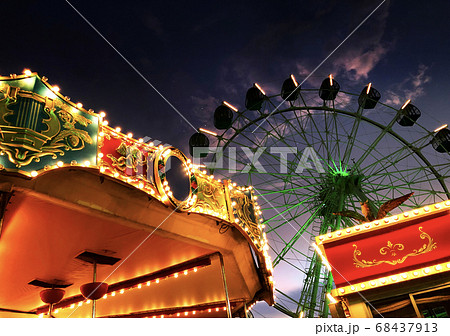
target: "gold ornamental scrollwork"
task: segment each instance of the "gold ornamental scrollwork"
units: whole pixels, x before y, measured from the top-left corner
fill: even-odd
[[[419,230],[421,233],[419,237],[423,240],[427,241],[420,248],[416,249],[400,258],[395,259],[391,260],[380,260],[374,259],[370,261],[365,259],[360,260],[359,258],[362,254],[361,250],[359,250],[356,244],[353,244],[354,249],[353,256],[354,263],[357,268],[363,268],[375,266],[385,263],[391,265],[395,265],[403,263],[407,258],[416,256],[430,252],[437,248],[437,244],[430,235],[423,231],[423,227],[419,227]],[[386,246],[381,247],[379,251],[380,255],[389,255],[393,257],[397,256],[398,251],[404,251],[404,245],[400,243],[393,244],[391,241],[388,241]]]
[[[256,221],[255,216],[253,212],[254,211],[253,207],[254,207],[249,197],[243,193],[233,193],[233,196],[232,196],[236,203],[236,216],[242,220],[248,227],[251,234],[255,237],[259,237],[261,233],[260,229]]]
[[[51,104],[46,103],[48,99],[35,93],[8,86],[4,86],[0,91],[0,150],[8,156],[9,161],[19,167],[25,166],[34,161],[38,162],[42,156],[50,156],[54,159],[68,151],[76,151],[84,149],[86,144],[93,144],[93,140],[87,131],[78,128],[79,124],[86,128],[93,122],[79,113],[74,112],[72,107],[59,100],[52,100]],[[26,98],[33,107],[29,111],[19,104],[22,99],[25,103]],[[17,114],[18,119],[12,124],[11,119]],[[40,124],[44,124],[45,129],[39,130]],[[11,107],[16,106],[16,111]],[[42,117],[40,111],[44,112]]]
[[[195,212],[203,208],[203,212],[221,217],[228,217],[223,184],[215,180],[209,178],[200,174],[196,174],[195,176],[197,187],[197,199],[195,205],[192,210]]]
[[[392,244],[391,241],[388,241],[386,246],[383,247],[379,250],[380,254],[385,255],[389,253],[390,253],[391,256],[396,256],[398,252],[404,250],[404,245],[399,243],[395,244]]]
[[[117,153],[121,156],[118,158],[111,154],[107,154],[107,157],[112,161],[112,166],[118,169],[123,172],[127,169],[131,170],[135,173],[142,173],[144,165],[146,164],[146,158],[140,149],[136,146],[127,146],[126,142],[122,142],[116,150]]]
[[[262,237],[262,232],[260,226],[258,225],[259,219],[251,191],[247,190],[239,190],[234,188],[230,190],[230,198],[232,202],[233,212],[234,218],[238,219],[237,223],[243,228],[255,244],[260,244]]]
[[[18,88],[12,87],[6,84],[0,86],[0,124],[10,125],[10,122],[5,118],[10,115],[14,114],[14,111],[8,107],[17,103],[17,94]]]

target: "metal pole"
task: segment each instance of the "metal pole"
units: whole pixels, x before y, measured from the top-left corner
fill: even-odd
[[[224,288],[226,300],[227,317],[230,318],[232,317],[231,313],[231,309],[228,291],[226,280],[224,264],[223,258],[221,253],[219,251],[218,253],[221,265],[221,271]]]
[[[423,318],[423,314],[421,314],[421,313],[414,298],[413,294],[409,294],[409,297],[414,309],[417,318]]]
[[[52,318],[52,314],[51,316],[52,313],[53,303],[49,304],[48,318]]]
[[[97,276],[97,265],[96,261],[94,261],[93,266],[94,270],[93,271],[93,282],[96,282]],[[95,318],[96,312],[96,300],[92,300],[92,318]]]

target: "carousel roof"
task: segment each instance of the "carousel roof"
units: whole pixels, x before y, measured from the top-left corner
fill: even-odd
[[[89,317],[93,303],[81,295],[79,286],[93,281],[94,268],[96,280],[108,283],[109,287],[103,298],[96,301],[96,317],[211,316],[227,316],[227,306],[230,314],[237,315],[256,301],[263,300],[273,305],[272,269],[266,239],[260,221],[260,212],[251,187],[240,187],[229,181],[220,181],[200,170],[178,149],[137,140],[108,126],[103,112],[98,114],[72,102],[35,73],[26,72],[23,76],[0,77],[0,194],[1,198],[0,257],[0,316],[18,316],[14,311],[33,316],[47,313],[49,307],[42,302],[39,293],[46,287],[65,288],[64,298],[53,306],[53,315],[57,317]],[[181,169],[169,171],[169,160],[175,161]],[[178,185],[185,187],[185,196],[179,197]]]

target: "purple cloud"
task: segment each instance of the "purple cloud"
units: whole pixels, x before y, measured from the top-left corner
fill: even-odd
[[[399,83],[394,85],[393,89],[387,91],[385,103],[389,105],[401,105],[408,99],[414,100],[424,95],[425,93],[425,85],[431,81],[431,76],[427,74],[429,71],[429,67],[420,63],[416,72],[407,76],[404,80]]]

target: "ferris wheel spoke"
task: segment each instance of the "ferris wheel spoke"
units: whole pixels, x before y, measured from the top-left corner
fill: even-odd
[[[299,119],[298,114],[295,110],[293,113],[294,114],[296,123],[299,128],[300,126],[300,132],[302,140],[303,140],[301,144],[304,147],[313,147],[313,143],[310,142],[304,135],[306,134],[304,126],[302,121],[300,120]],[[282,115],[285,121],[292,129],[296,129],[296,125],[294,125],[290,119],[289,119],[284,115]],[[295,143],[297,151],[298,149],[299,145],[296,141]],[[305,114],[303,118],[305,118],[309,115]],[[296,159],[298,159],[298,155],[296,153]]]
[[[332,112],[333,117],[334,121],[334,135],[335,133],[337,139],[334,141],[336,141],[337,153],[337,157],[339,160],[339,167],[342,172],[344,168],[346,171],[345,167],[342,167],[341,153],[340,146],[341,141],[342,141],[339,136],[339,129],[345,129],[341,122],[338,119],[338,115],[336,112]]]
[[[323,138],[321,134],[325,133],[327,138],[330,139],[330,129],[326,123],[325,129],[320,129],[317,124],[314,120],[314,115],[309,114],[309,118],[311,119],[311,123],[315,130],[312,134],[318,134],[319,136],[316,142],[310,143],[309,146],[313,148],[318,156],[320,160],[326,164],[326,169],[330,171],[342,171],[342,167],[341,162],[339,159],[334,159],[336,151],[338,154],[338,158],[340,154],[339,143],[339,138],[337,135],[333,140],[334,145],[330,148],[327,144],[329,140]],[[324,116],[327,116],[327,111],[323,111]]]
[[[387,192],[392,193],[390,197],[395,198],[394,191],[398,191],[399,194],[405,194],[409,192],[414,192],[415,197],[410,198],[411,203],[416,199],[420,199],[422,195],[433,196],[437,196],[441,199],[444,199],[444,197],[440,197],[437,193],[433,191],[433,187],[429,179],[423,178],[422,180],[416,179],[414,183],[410,182],[404,182],[399,179],[397,184],[395,180],[386,184],[386,182],[383,183],[379,182],[372,184],[366,184],[364,188],[370,192],[378,193],[385,192],[382,196],[387,197]],[[371,187],[369,190],[369,185]]]
[[[394,179],[398,182],[414,181],[410,183],[417,183],[418,179],[422,178],[427,175],[433,174],[432,170],[427,170],[429,169],[421,167],[407,168],[400,168],[401,165],[397,162],[387,162],[387,166],[383,166],[375,172],[369,175],[372,179],[374,181],[378,180],[382,177],[386,178],[388,176]],[[396,169],[392,169],[393,166]]]
[[[312,124],[320,138],[320,144],[323,149],[324,155],[322,156],[322,160],[327,164],[328,169],[338,169],[334,159],[333,158],[333,153],[332,148],[327,147],[328,142],[329,132],[326,121],[325,117],[327,113],[324,111],[323,116],[324,114],[325,124],[325,128],[324,130],[320,129],[319,128],[312,115],[310,114]],[[324,139],[322,136],[323,131],[325,134],[327,139]],[[321,153],[320,149],[318,153]],[[337,142],[336,140],[336,144],[337,146]],[[321,156],[320,154],[317,155]]]
[[[408,191],[414,192],[419,196],[423,194],[430,194],[430,188],[422,188],[413,186],[410,184],[404,184],[406,185],[396,186],[395,185],[394,189],[392,188],[392,185],[378,185],[378,188],[374,189],[366,189],[369,191],[375,193],[379,193],[384,191],[388,191],[392,193],[394,191],[392,190],[397,190],[401,189],[403,191],[409,190]],[[381,196],[387,196],[384,194],[378,194]],[[424,180],[423,182],[428,182],[428,180]],[[420,180],[419,183],[421,183]]]
[[[346,147],[343,156],[341,160],[342,161],[344,165],[348,165],[349,161],[353,148],[354,142],[355,142],[361,120],[361,116],[363,109],[360,105],[356,114],[353,125],[349,135],[348,134],[348,139]]]
[[[305,207],[303,210],[295,214],[291,213],[289,219],[284,218],[284,216],[280,216],[282,217],[281,219],[277,218],[277,220],[267,220],[267,223],[263,220],[263,225],[267,224],[270,228],[267,232],[268,233],[275,230],[279,229],[281,227],[285,226],[286,224],[290,224],[290,225],[295,232],[296,228],[291,224],[289,223],[293,222],[297,223],[296,219],[301,217],[302,216],[307,214],[311,214],[311,211],[309,207]],[[276,208],[271,208],[277,211]]]
[[[270,218],[264,221],[263,224],[267,224],[271,221],[272,221],[276,218],[277,218],[281,216],[287,223],[288,221],[284,218],[284,214],[289,212],[291,210],[297,207],[299,207],[303,204],[305,200],[303,200],[303,201],[296,204],[281,212],[278,212],[277,210],[277,214],[276,214]],[[312,196],[308,198],[306,199],[311,199],[314,197]]]
[[[420,180],[417,179],[422,177],[426,171],[426,169],[424,168],[406,168],[402,169],[398,169],[394,172],[388,171],[382,172],[381,170],[378,174],[374,174],[370,176],[371,180],[374,181],[378,180],[383,177],[385,178],[389,176],[400,182],[405,183],[414,183],[412,182],[407,182],[405,181],[405,177],[409,177],[415,183],[416,183]],[[429,173],[433,173],[430,170]]]
[[[290,204],[286,204],[285,205],[286,201],[285,195],[280,194],[275,198],[271,198],[260,203],[261,208],[266,209],[284,209],[289,208],[290,212],[294,211],[296,209],[291,209],[293,203],[303,206],[308,206],[312,200],[312,197],[309,201],[305,196],[299,197],[293,197],[289,203]],[[294,196],[296,196],[295,193]],[[303,204],[298,204],[301,203]]]
[[[424,175],[425,169],[422,168],[420,169],[405,168],[400,171],[400,169],[397,171],[389,171],[381,172],[378,174],[369,176],[365,183],[375,184],[374,185],[378,184],[383,185],[388,178],[390,183],[397,182],[403,185],[412,183],[416,183],[419,181],[416,179],[420,178]],[[404,180],[405,176],[410,178],[414,177],[416,180],[413,182]],[[389,186],[394,187],[398,186],[398,184],[392,184]]]
[[[276,289],[276,292],[282,295],[286,298],[292,303],[293,303],[297,304],[297,300],[296,300],[287,294],[278,289]]]
[[[396,174],[399,181],[404,181],[407,176],[412,183],[414,183],[430,181],[430,176],[433,176],[433,179],[436,179],[436,177],[431,169],[420,167],[414,168],[407,168],[401,169],[397,168],[397,170],[393,172],[384,172],[380,169],[375,173],[370,176],[375,179],[381,176],[388,174]],[[449,178],[449,174],[445,172],[446,166],[435,165],[434,167],[444,172],[439,176],[443,179]],[[418,180],[421,178],[425,178],[425,180]]]
[[[371,153],[377,146],[380,141],[388,134],[388,132],[393,125],[396,120],[396,118],[394,118],[390,123],[390,124],[384,127],[381,131],[378,137],[372,142],[368,148],[359,158],[355,165],[358,167],[360,167],[362,163]]]
[[[326,145],[327,139],[322,137],[323,130],[320,129],[317,124],[314,120],[314,116],[308,109],[307,112],[306,117],[315,131],[310,135],[318,134],[317,140],[313,142],[305,139],[304,147],[311,147],[322,161],[326,164],[328,169],[333,169],[333,165],[335,168],[337,167],[333,159],[332,151],[330,151]],[[299,122],[297,117],[297,123],[302,127],[301,132],[302,134],[306,134],[306,130],[303,127],[302,123]],[[325,130],[327,137],[329,132]],[[290,120],[286,120],[289,122],[290,124]],[[324,152],[324,154],[321,153]]]
[[[288,251],[297,241],[305,231],[315,219],[316,218],[321,207],[318,207],[314,213],[310,216],[291,239],[285,246],[281,252],[276,257],[273,262],[274,267],[282,260]]]
[[[345,217],[341,217],[340,221],[342,225],[342,229],[351,227],[355,225],[355,223],[350,219]]]
[[[268,189],[258,188],[258,191],[260,195],[265,196],[275,194],[283,193],[287,193],[293,191],[298,191],[304,189],[309,189],[315,187],[320,186],[320,183],[316,183],[314,184],[310,184],[303,186],[299,186],[297,187],[280,190]]]
[[[292,250],[289,251],[290,257],[284,257],[283,261],[291,265],[294,261],[296,265],[301,265],[308,261],[308,255],[304,252],[301,251],[297,249],[293,245]],[[286,246],[286,241],[282,238],[279,239],[281,240],[277,240],[271,239],[270,241],[271,243],[270,248],[275,254],[279,253],[281,249],[278,248],[278,245]],[[305,271],[298,266],[297,266],[299,271],[303,272]]]
[[[396,121],[397,120],[398,112],[397,113],[388,125],[382,128],[380,133],[378,136],[369,147],[358,160],[356,163],[356,167],[360,167],[362,163],[365,159],[371,155],[372,151],[374,151],[379,142],[386,136],[389,134],[393,134],[392,127]],[[406,149],[407,148],[413,151],[417,154],[420,155],[420,151],[413,146],[413,145],[397,135],[395,135],[403,144],[402,148]],[[422,157],[422,158],[427,164],[427,160]]]
[[[412,152],[411,148],[415,148],[417,151],[421,151],[427,144],[420,147],[415,146],[416,143],[422,143],[425,139],[429,137],[429,135],[425,135],[427,136],[421,138],[414,142],[408,145],[404,145],[397,149],[388,153],[387,155],[382,154],[378,152],[378,155],[384,155],[383,160],[385,161],[389,161],[389,164],[393,165],[398,163],[410,157]],[[367,165],[362,169],[363,173],[368,171],[375,166],[380,162],[376,161],[375,162]],[[378,173],[385,168],[380,168],[380,171],[370,171],[370,175]]]
[[[333,162],[335,166],[335,170],[343,171],[342,163],[341,159],[341,152],[340,148],[341,144],[341,140],[339,136],[338,125],[337,114],[334,112],[328,113],[324,112],[325,120],[325,125],[326,129],[325,130],[327,137],[327,144],[333,144],[331,148],[331,153],[335,153],[335,160],[333,161],[338,161],[338,165]],[[328,127],[327,119],[330,120],[330,124]],[[331,113],[331,118],[329,117]],[[334,137],[331,135],[335,135]]]
[[[429,188],[434,189],[431,186],[430,175],[434,174],[431,171],[427,173],[426,169],[421,168],[419,169],[415,168],[415,169],[409,168],[411,169],[399,169],[394,172],[390,172],[382,173],[375,175],[371,175],[371,183],[379,186],[383,186],[387,189],[399,189],[401,188],[411,190],[417,190],[421,189],[417,186],[424,184],[425,183],[429,184]],[[384,182],[389,178],[389,183]]]

